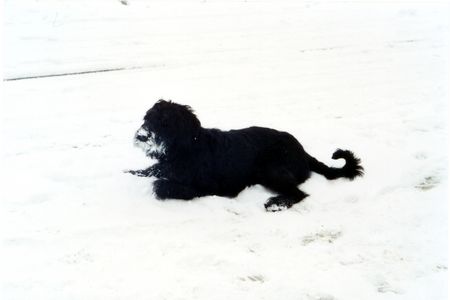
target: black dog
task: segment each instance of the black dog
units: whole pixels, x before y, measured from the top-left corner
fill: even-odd
[[[144,123],[135,136],[135,143],[144,149],[147,155],[159,161],[147,169],[127,172],[140,176],[155,176],[154,191],[158,199],[183,199],[187,200],[208,195],[235,197],[245,188],[252,185],[260,184],[277,194],[269,199],[265,206],[267,210],[272,211],[288,208],[309,196],[296,187],[309,178],[312,171],[322,175],[331,180],[343,177],[350,179],[363,175],[363,167],[351,151],[339,149],[333,153],[332,159],[345,159],[346,163],[342,168],[329,167],[308,154],[294,137],[288,133],[261,127],[253,127],[237,130],[224,131],[202,128],[200,122],[189,106],[177,104],[170,101],[159,100],[145,115]]]

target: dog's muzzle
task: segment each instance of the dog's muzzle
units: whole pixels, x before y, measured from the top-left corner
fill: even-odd
[[[142,127],[136,132],[135,137],[135,145],[142,149],[143,150],[148,154],[146,155],[155,156],[160,155],[165,153],[165,148],[163,144],[161,143],[158,144],[156,141],[156,137],[155,133],[149,131]]]
[[[141,142],[147,142],[148,138],[148,136],[140,135],[136,134],[135,139]]]
[[[145,128],[141,127],[136,133],[135,135],[135,139],[141,142],[146,142],[149,138],[149,133]]]

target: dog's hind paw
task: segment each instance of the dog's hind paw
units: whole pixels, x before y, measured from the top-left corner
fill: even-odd
[[[283,211],[289,209],[285,206],[282,206],[275,204],[271,205],[265,205],[265,208],[267,212],[276,212]]]
[[[279,196],[274,196],[276,197],[272,197],[264,204],[266,211],[271,212],[276,212],[285,210],[292,206],[293,205],[288,205],[283,197]]]

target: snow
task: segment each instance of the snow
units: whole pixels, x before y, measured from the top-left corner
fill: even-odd
[[[448,269],[448,62],[449,5],[444,2],[213,1],[5,0],[4,5],[4,79],[113,69],[123,69],[109,72],[3,82],[1,106],[0,273],[0,299],[293,299],[320,300],[359,299],[447,299]],[[160,97],[191,105],[204,126],[228,129],[257,125],[288,131],[297,137],[308,152],[329,165],[340,166],[343,162],[330,159],[335,148],[351,149],[361,159],[367,175],[353,181],[339,180],[331,182],[316,174],[300,188],[311,196],[287,211],[266,213],[263,204],[271,195],[260,186],[248,188],[236,198],[206,197],[190,201],[157,201],[151,193],[151,180],[126,174],[121,170],[146,168],[151,162],[133,145],[133,138],[147,109]]]

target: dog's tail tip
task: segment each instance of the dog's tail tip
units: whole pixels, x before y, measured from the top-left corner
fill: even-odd
[[[344,173],[343,176],[351,180],[352,180],[359,176],[363,176],[364,174],[364,169],[361,164],[361,160],[357,157],[355,155],[352,151],[348,150],[337,149],[332,155],[332,159],[345,159],[346,163],[342,169]]]

